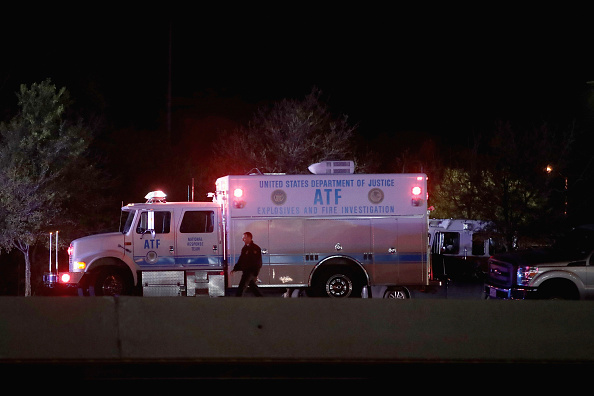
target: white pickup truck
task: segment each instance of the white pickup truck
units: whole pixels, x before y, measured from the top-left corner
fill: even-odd
[[[497,254],[489,259],[487,278],[485,284],[486,298],[507,299],[594,299],[594,225],[584,225],[571,230],[550,247]]]

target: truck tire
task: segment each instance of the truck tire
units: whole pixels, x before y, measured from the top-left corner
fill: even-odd
[[[390,299],[396,299],[403,300],[410,299],[410,295],[405,287],[392,287],[387,289],[384,293],[384,294],[383,298]]]
[[[129,276],[122,270],[118,268],[104,268],[97,271],[91,279],[89,286],[89,296],[111,296],[130,295],[132,288],[132,282]]]
[[[541,299],[547,299],[551,300],[555,299],[562,300],[579,300],[580,298],[579,292],[575,284],[568,280],[562,279],[553,279],[547,281],[540,286],[538,290],[538,297]]]
[[[322,272],[316,277],[316,281],[313,287],[315,296],[336,298],[361,297],[362,288],[362,284],[353,270],[346,266],[334,266],[322,270]]]

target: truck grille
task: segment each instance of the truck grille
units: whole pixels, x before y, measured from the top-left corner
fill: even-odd
[[[500,287],[509,288],[512,286],[514,273],[512,264],[507,263],[495,260],[491,257],[488,262],[488,284],[498,286]]]

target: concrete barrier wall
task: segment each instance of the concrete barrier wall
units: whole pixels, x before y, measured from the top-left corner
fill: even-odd
[[[83,298],[69,297],[1,297],[0,302],[0,362],[133,362],[168,361],[203,362],[237,361],[362,362],[368,361],[397,362],[582,362],[591,363],[594,359],[594,302],[459,300],[413,300],[405,301],[356,299],[348,300],[313,299],[251,298],[238,299],[110,297]]]

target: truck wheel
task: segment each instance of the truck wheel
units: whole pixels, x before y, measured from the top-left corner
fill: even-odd
[[[567,280],[550,280],[545,283],[540,287],[538,292],[539,298],[544,299],[555,300],[553,299],[562,300],[579,300],[580,296],[576,286],[571,282]]]
[[[92,278],[89,287],[89,295],[94,296],[117,296],[130,294],[131,286],[131,282],[124,272],[118,269],[112,269],[110,268],[101,270]]]
[[[392,299],[396,299],[405,300],[410,298],[410,296],[406,289],[402,287],[394,287],[392,288],[388,288],[385,292],[383,298]]]
[[[338,298],[361,297],[362,286],[351,269],[344,267],[337,267],[325,270],[321,275],[318,282],[314,287],[316,296]]]

